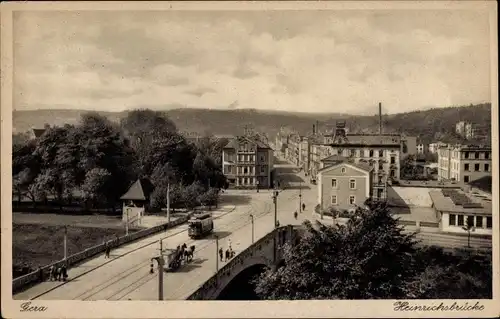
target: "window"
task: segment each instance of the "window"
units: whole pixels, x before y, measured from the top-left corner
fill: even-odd
[[[265,167],[263,166],[260,167],[260,172],[263,173],[265,173]]]
[[[383,164],[382,162],[379,162],[378,168],[380,169],[378,170],[383,170],[384,169]]]
[[[450,214],[449,217],[449,226],[456,226],[456,215],[454,214]]]
[[[485,172],[489,172],[489,164],[484,164],[484,170]]]
[[[261,154],[260,159],[261,162],[265,161],[265,157],[266,156],[262,155]]]
[[[246,167],[244,167],[244,169],[243,173],[246,174],[248,173],[248,168]]]
[[[355,157],[356,153],[356,150],[355,149],[351,149],[350,151],[350,155],[353,157]]]
[[[374,153],[373,149],[372,151],[371,149],[369,152],[369,157],[373,157]]]
[[[351,179],[349,185],[350,185],[350,189],[356,189],[356,181],[353,179]]]
[[[464,165],[464,169],[465,171],[469,171],[470,169],[469,164],[467,163],[465,164]]]
[[[467,183],[469,182],[469,176],[468,175],[464,175],[464,182]]]
[[[487,228],[491,229],[492,227],[492,217],[487,217],[486,222],[486,228]]]
[[[464,226],[464,216],[462,215],[458,215],[458,221],[457,226]]]
[[[481,228],[483,227],[483,217],[481,216],[476,216],[476,227]]]
[[[390,162],[391,164],[395,164],[395,157],[393,156],[391,156]]]
[[[391,177],[395,177],[395,170],[391,170],[390,173],[390,175]]]
[[[337,205],[337,195],[332,195],[331,198],[331,204],[333,205]]]
[[[384,155],[384,150],[379,150],[379,157],[383,157]]]
[[[490,152],[485,152],[485,159],[489,159],[490,157]]]
[[[346,168],[344,167],[342,167],[341,170],[342,173],[345,173],[346,172]]]
[[[474,164],[474,169],[475,171],[479,171],[480,169],[480,164]]]
[[[479,159],[479,152],[475,152],[474,155],[475,153],[475,159]]]
[[[350,195],[349,198],[349,203],[350,205],[354,205],[355,203],[355,197],[354,195]]]
[[[464,155],[464,156],[467,160],[469,157],[469,152],[465,152]]]
[[[336,179],[332,179],[332,184],[331,182],[332,188],[337,188],[337,180]]]

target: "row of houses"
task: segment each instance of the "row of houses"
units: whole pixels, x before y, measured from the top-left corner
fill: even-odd
[[[470,183],[487,177],[491,177],[492,173],[492,151],[491,146],[479,145],[447,145],[439,148],[438,153],[438,180],[443,181],[454,181],[464,183]]]
[[[374,197],[382,199],[386,197],[386,184],[400,180],[400,161],[407,155],[416,154],[416,138],[399,134],[364,134],[348,133],[344,121],[338,121],[333,132],[325,134],[317,134],[315,125],[313,125],[313,133],[307,136],[301,136],[297,134],[278,134],[276,138],[276,144],[279,151],[287,160],[302,168],[310,177],[312,182],[317,181],[319,172],[325,167],[325,163],[329,161],[346,161],[351,164],[371,168],[370,172],[374,187]]]

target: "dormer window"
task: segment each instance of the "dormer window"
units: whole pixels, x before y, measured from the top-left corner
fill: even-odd
[[[342,173],[345,173],[346,172],[346,168],[344,167],[342,167],[341,170]]]

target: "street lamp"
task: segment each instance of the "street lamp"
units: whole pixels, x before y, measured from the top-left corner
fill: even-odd
[[[254,215],[252,214],[250,214],[251,221],[252,227],[252,245],[254,242]]]
[[[159,279],[159,292],[158,290],[159,295],[158,296],[158,300],[163,300],[163,271],[164,259],[162,255],[160,253],[160,256],[151,258],[151,268],[150,272],[153,273],[153,262],[155,259],[158,265]]]
[[[67,229],[67,225],[65,225],[64,228],[64,238],[63,242],[64,250],[64,261],[68,260],[67,259],[67,235],[68,231]]]
[[[299,184],[299,212],[302,213],[302,201],[301,196],[302,198],[301,190],[302,186],[301,188],[302,181],[300,181]]]
[[[277,214],[277,198],[279,194],[279,191],[275,188],[273,192],[273,196],[274,210],[274,219],[275,229],[278,225]]]
[[[218,236],[216,235],[214,235],[216,244],[216,272],[218,272],[219,268],[219,247]]]

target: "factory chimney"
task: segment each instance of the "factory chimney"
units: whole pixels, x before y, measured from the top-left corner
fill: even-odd
[[[315,129],[318,134],[319,134],[319,122],[320,121],[316,120],[316,125]]]
[[[382,107],[380,101],[379,104],[379,135],[382,135]]]
[[[316,124],[313,124],[312,128],[312,132],[314,136],[316,134],[315,125]]]

